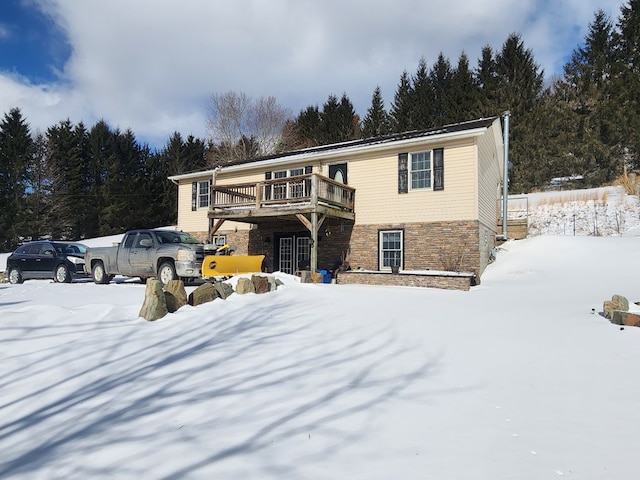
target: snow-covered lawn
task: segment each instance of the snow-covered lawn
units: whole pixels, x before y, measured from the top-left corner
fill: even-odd
[[[0,286],[0,478],[49,479],[137,478],[258,479],[551,479],[561,477],[585,479],[639,479],[640,375],[640,328],[614,326],[601,316],[602,302],[617,293],[639,301],[640,238],[629,233],[617,237],[541,236],[506,243],[482,277],[482,284],[468,292],[416,288],[301,284],[293,276],[277,275],[286,284],[273,294],[237,296],[196,307],[188,306],[152,324],[138,317],[145,286],[134,281],[95,285],[89,281],[65,285],[41,280]]]

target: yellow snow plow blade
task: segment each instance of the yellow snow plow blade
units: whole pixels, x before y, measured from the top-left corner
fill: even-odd
[[[202,265],[202,275],[204,279],[208,278],[222,276],[229,276],[248,273],[260,273],[262,270],[262,263],[265,256],[263,255],[246,256],[222,255],[209,255],[204,258]]]

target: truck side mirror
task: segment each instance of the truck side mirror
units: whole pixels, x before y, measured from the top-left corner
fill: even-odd
[[[146,238],[141,240],[140,241],[139,245],[142,247],[149,248],[153,246],[153,243],[151,239]]]

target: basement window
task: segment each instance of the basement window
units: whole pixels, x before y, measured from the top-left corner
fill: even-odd
[[[381,271],[390,270],[392,266],[402,267],[404,253],[403,230],[385,230],[379,232],[379,268]]]

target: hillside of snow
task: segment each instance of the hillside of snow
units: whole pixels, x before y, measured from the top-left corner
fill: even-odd
[[[509,200],[508,218],[528,218],[528,236],[549,235],[605,236],[622,235],[640,226],[640,203],[638,195],[628,195],[621,186],[589,189],[545,192],[511,196]]]

